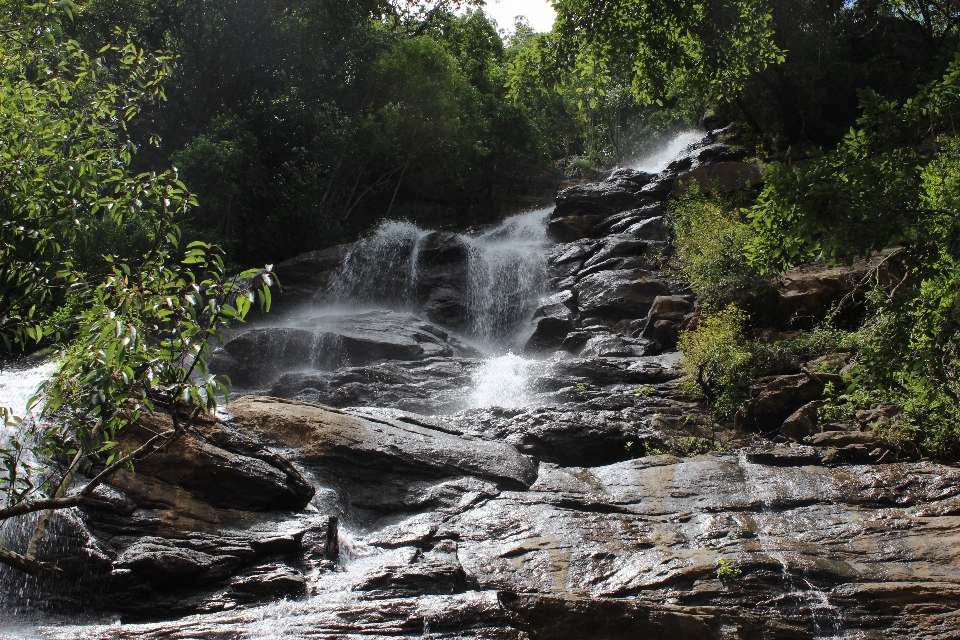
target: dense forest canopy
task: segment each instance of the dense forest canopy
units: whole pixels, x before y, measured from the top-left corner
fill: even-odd
[[[2,518],[78,503],[65,495],[75,473],[97,468],[100,477],[153,451],[121,452],[115,434],[145,411],[164,406],[187,424],[214,407],[223,383],[204,369],[209,340],[248,311],[256,296],[269,305],[271,268],[233,273],[353,239],[387,217],[468,228],[553,194],[560,179],[628,163],[670,133],[690,126],[732,126],[743,159],[767,164],[765,188],[727,200],[682,201],[679,239],[697,268],[685,274],[694,290],[720,292],[704,308],[703,328],[727,335],[738,361],[723,363],[726,389],[705,388],[709,397],[735,399],[750,378],[732,371],[758,359],[745,335],[751,286],[808,261],[846,261],[881,249],[893,250],[904,276],[893,286],[865,282],[870,312],[844,344],[861,352],[831,410],[843,414],[880,401],[900,404],[909,418],[890,437],[913,443],[916,455],[960,455],[960,145],[955,127],[960,86],[960,1],[866,0],[554,0],[558,18],[553,32],[537,34],[527,24],[495,25],[477,1],[339,0],[0,0],[0,195],[0,333],[10,351],[49,344],[60,349],[59,372],[46,387],[46,412],[69,416],[51,428],[4,417],[22,433],[0,447],[5,468]],[[717,279],[703,246],[736,267],[737,278]],[[25,446],[54,470],[30,467]],[[0,559],[36,570],[30,558]],[[179,423],[154,448],[183,432]],[[705,367],[719,356],[701,348]]]

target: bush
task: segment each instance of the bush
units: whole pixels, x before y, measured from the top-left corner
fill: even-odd
[[[669,219],[675,238],[675,254],[670,266],[679,273],[705,306],[723,307],[732,302],[742,303],[748,298],[769,288],[769,279],[762,275],[762,266],[749,261],[746,250],[757,234],[745,220],[739,206],[747,203],[751,195],[748,191],[729,196],[701,193],[698,185],[693,184],[686,194],[672,203]]]
[[[702,315],[696,328],[683,334],[679,341],[679,349],[684,355],[684,368],[687,374],[687,382],[703,393],[720,417],[727,417],[733,414],[742,403],[753,380],[753,345],[744,338],[746,316],[736,305],[731,304],[721,311]]]
[[[768,375],[796,370],[799,365],[814,358],[834,353],[855,353],[860,349],[864,338],[860,333],[853,333],[823,326],[809,332],[803,332],[789,339],[763,345],[745,335],[747,315],[732,303],[719,312],[705,312],[694,329],[686,332],[679,339],[679,349],[684,355],[686,382],[692,391],[702,393],[720,418],[728,418],[736,412],[748,396],[749,389],[758,379]]]

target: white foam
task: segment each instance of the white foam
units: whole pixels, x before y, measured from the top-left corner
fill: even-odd
[[[28,400],[35,395],[40,384],[51,376],[56,368],[56,362],[48,362],[28,369],[5,369],[0,372],[0,406],[11,409],[15,415],[23,417],[28,413]]]
[[[533,401],[531,383],[538,369],[538,362],[526,359],[510,352],[505,355],[491,358],[483,362],[473,377],[473,389],[469,400],[471,408],[499,407],[508,408],[515,408],[527,406]]]
[[[704,136],[703,132],[695,130],[689,130],[678,133],[653,151],[636,162],[631,168],[644,172],[656,174],[662,171],[691,145],[701,141]]]

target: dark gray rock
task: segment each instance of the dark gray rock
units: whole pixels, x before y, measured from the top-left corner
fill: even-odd
[[[255,326],[229,333],[223,347],[215,352],[211,362],[211,370],[229,376],[236,386],[247,389],[267,387],[287,371],[332,369],[342,366],[361,366],[384,360],[409,361],[441,356],[475,356],[477,352],[437,326],[410,314],[387,311],[377,311],[362,314],[303,317],[295,327]]]
[[[314,302],[320,293],[327,291],[341,269],[350,252],[354,248],[354,244],[345,244],[299,255],[275,266],[274,271],[283,288],[275,300],[280,304],[280,308],[306,303]]]
[[[657,193],[653,190],[642,191],[649,188],[649,183],[642,188],[628,181],[621,181],[616,184],[610,183],[596,183],[571,187],[558,193],[556,209],[551,215],[548,224],[548,229],[552,237],[559,242],[569,242],[588,237],[593,227],[603,219],[613,214],[647,204]]]
[[[463,328],[469,320],[469,312],[466,308],[469,248],[461,235],[445,232],[436,232],[429,235],[422,241],[418,259],[417,298],[426,317],[432,321],[450,327]]]
[[[784,422],[780,428],[780,435],[796,442],[802,442],[808,437],[817,433],[819,424],[819,409],[823,403],[818,401],[814,401],[805,405],[789,416]]]
[[[229,570],[229,564],[239,564],[239,559],[228,560],[190,549],[177,548],[170,542],[162,538],[143,538],[126,549],[119,557],[116,563],[116,568],[130,570],[151,584],[164,585],[194,581],[200,578],[202,574],[214,573],[217,578],[216,569],[223,567]]]
[[[657,296],[671,295],[668,286],[649,271],[639,270],[619,270],[595,273],[585,277],[576,286],[578,297],[578,305],[582,315],[600,315],[610,319],[641,318],[646,316]]]
[[[493,479],[510,486],[529,486],[536,478],[536,466],[509,445],[477,439],[468,440],[449,433],[408,421],[383,418],[372,421],[312,404],[263,397],[247,396],[232,402],[229,407],[237,427],[256,433],[282,446],[294,448],[297,459],[314,464],[338,463],[376,469],[402,469],[422,474],[463,474]]]
[[[777,376],[763,382],[750,390],[750,399],[741,411],[743,425],[765,433],[771,433],[779,428],[788,417],[803,406],[821,398],[826,384],[830,382],[839,387],[844,381],[840,376],[832,374],[817,374],[804,373],[800,374]]]
[[[535,312],[533,321],[535,328],[533,333],[526,343],[524,351],[534,353],[555,350],[562,346],[566,337],[574,328],[574,312],[565,304],[558,302],[543,306]],[[568,300],[573,300],[572,295]]]
[[[821,462],[821,453],[812,446],[792,446],[768,445],[748,448],[744,454],[747,461],[752,463],[779,467],[816,465]]]

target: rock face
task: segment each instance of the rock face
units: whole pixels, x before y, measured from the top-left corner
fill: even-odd
[[[26,579],[0,571],[0,604],[20,614],[28,601],[47,601],[52,609],[118,617],[124,624],[45,626],[32,635],[52,638],[425,637],[437,639],[707,638],[737,640],[776,638],[944,639],[960,637],[960,569],[955,558],[960,514],[960,471],[945,465],[895,462],[897,452],[877,440],[870,426],[898,420],[899,407],[877,404],[850,425],[821,424],[818,410],[825,385],[836,384],[850,354],[787,366],[755,387],[733,433],[719,426],[701,398],[688,395],[675,345],[679,333],[696,322],[697,301],[659,271],[671,251],[666,201],[687,182],[724,190],[757,183],[762,168],[744,163],[712,134],[656,176],[622,168],[602,182],[563,190],[547,224],[557,243],[548,250],[543,267],[550,291],[538,291],[528,330],[494,357],[485,357],[452,333],[472,327],[470,256],[480,238],[393,224],[376,272],[360,244],[301,256],[276,267],[289,297],[276,325],[252,325],[232,333],[213,364],[253,394],[232,401],[227,414],[197,425],[176,447],[119,476],[83,508],[57,516],[41,559],[59,561],[64,575]],[[808,267],[789,273],[769,299],[770,333],[809,326],[856,286],[871,263],[833,269]],[[366,286],[412,312],[382,311],[322,316],[306,304],[342,280],[348,270],[357,301]],[[521,403],[472,402],[473,393],[486,384],[511,399],[521,364],[533,382]],[[165,425],[146,422],[126,435],[131,446]],[[490,261],[489,280],[505,280],[520,269]],[[509,348],[531,354],[522,362]],[[727,453],[701,454],[706,445]]]
[[[228,336],[223,347],[214,354],[211,367],[216,373],[228,375],[238,388],[262,388],[275,382],[285,372],[300,369],[321,370],[347,366],[362,366],[384,361],[418,361],[438,356],[474,356],[479,353],[439,327],[410,314],[387,311],[376,311],[363,314],[298,318],[297,326],[256,326],[236,331]]]
[[[234,422],[284,447],[296,450],[299,459],[315,464],[328,463],[387,470],[412,469],[431,474],[468,474],[486,478],[511,486],[528,487],[536,478],[536,467],[509,445],[476,439],[467,440],[415,421],[376,416],[372,421],[306,403],[254,396],[239,399],[229,406]]]
[[[319,637],[348,633],[379,636],[430,633],[443,638],[637,638],[638,631],[692,638],[823,637],[914,638],[919,629],[929,638],[953,638],[960,590],[953,551],[960,480],[955,469],[928,464],[830,468],[806,465],[803,450],[789,464],[756,464],[736,455],[710,455],[686,460],[660,455],[594,468],[566,468],[541,462],[535,484],[522,491],[499,490],[488,484],[444,481],[407,489],[419,497],[405,506],[369,510],[366,491],[340,495],[345,508],[381,549],[369,569],[347,572],[354,592],[334,599],[322,594],[333,583],[315,582],[320,597],[288,603],[269,615],[255,608],[155,624],[48,629],[51,638],[227,637],[247,632],[252,624],[275,619],[290,636]],[[183,552],[168,561],[203,572],[205,557]],[[721,559],[739,570],[722,580],[717,577]]]

